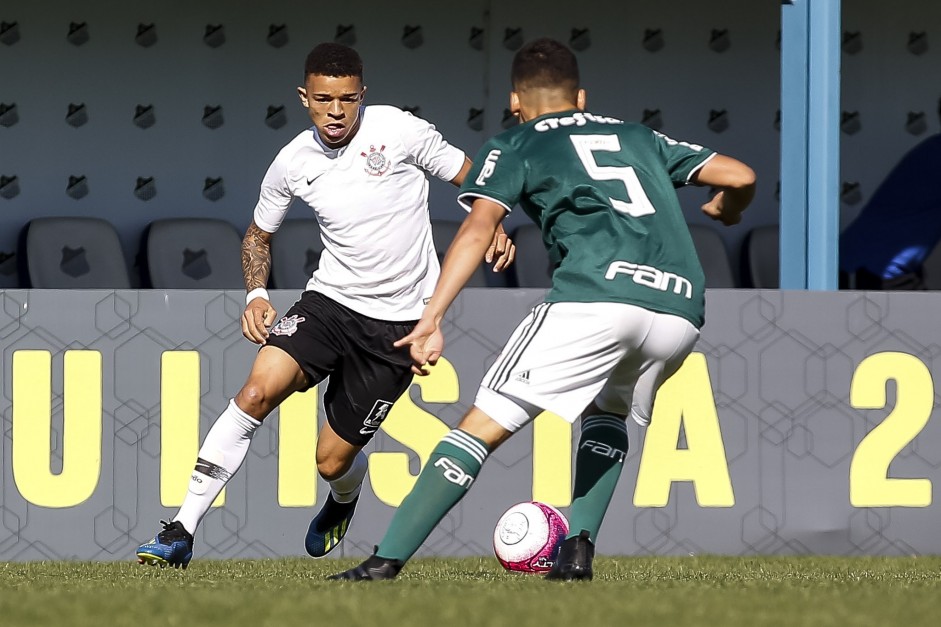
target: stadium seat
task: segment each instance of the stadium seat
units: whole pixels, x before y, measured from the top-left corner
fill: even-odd
[[[695,248],[705,275],[705,288],[733,288],[737,286],[733,277],[732,268],[727,251],[719,233],[713,228],[707,225],[691,224],[689,228]]]
[[[145,230],[142,243],[143,272],[145,285],[159,289],[244,289],[244,282],[241,270],[241,236],[234,226],[224,220],[203,218],[179,218],[153,221]]]
[[[272,259],[271,278],[272,288],[304,290],[313,272],[318,268],[320,257],[324,248],[318,223],[314,218],[285,220],[272,237],[271,252]]]
[[[433,239],[439,262],[443,262],[444,257],[453,239],[460,227],[461,222],[438,220],[431,221]],[[487,264],[482,263],[468,281],[466,287],[488,287],[488,274],[494,274],[488,270]]]
[[[0,289],[15,289],[19,287],[20,283],[18,273],[18,255],[15,253],[7,253],[0,250]]]
[[[31,220],[23,228],[19,237],[20,282],[26,287],[42,289],[127,289],[131,286],[125,257],[116,231],[110,223],[102,219],[85,217],[50,217]]]
[[[522,288],[551,288],[551,279],[552,269],[542,236],[540,228],[531,222],[518,227],[512,232],[511,236],[517,248],[516,259],[512,267],[515,285]]]
[[[746,235],[742,247],[742,268],[743,284],[747,287],[766,289],[777,289],[780,284],[780,238],[778,224],[752,228]]]

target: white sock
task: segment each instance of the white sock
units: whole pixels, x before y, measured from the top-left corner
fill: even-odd
[[[233,399],[211,428],[199,450],[197,462],[189,483],[189,488],[182,505],[173,520],[181,522],[186,530],[193,534],[214,501],[230,478],[235,474],[244,461],[254,432],[262,423],[247,414],[238,407]]]
[[[360,450],[355,457],[351,466],[343,475],[329,483],[335,501],[339,503],[349,503],[359,496],[362,484],[366,474],[368,466],[367,458],[365,454]]]

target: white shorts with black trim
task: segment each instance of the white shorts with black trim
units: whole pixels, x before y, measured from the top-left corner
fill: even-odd
[[[591,303],[541,303],[519,324],[496,361],[483,378],[475,400],[476,406],[508,431],[515,432],[545,409],[573,423],[592,400],[604,411],[631,416],[641,427],[649,424],[657,391],[661,384],[677,370],[692,350],[699,336],[699,330],[685,318],[628,304],[605,302]]]

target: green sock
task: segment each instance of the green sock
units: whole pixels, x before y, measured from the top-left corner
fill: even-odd
[[[614,492],[628,447],[628,438],[624,420],[611,415],[595,415],[582,418],[582,429],[576,457],[575,484],[569,518],[570,529],[567,538],[576,536],[583,530],[588,530],[591,541],[595,542],[604,516]]]
[[[489,453],[488,447],[479,439],[455,428],[438,443],[421,472],[413,489],[398,508],[376,553],[380,557],[405,561],[411,557],[445,515],[466,493],[472,484]]]

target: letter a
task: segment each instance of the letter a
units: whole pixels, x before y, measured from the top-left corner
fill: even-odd
[[[734,497],[722,437],[705,358],[702,353],[692,353],[678,372],[663,384],[658,393],[651,423],[647,430],[639,468],[633,503],[639,507],[663,507],[667,505],[672,483],[678,481],[689,481],[693,483],[698,504],[703,507],[733,507]],[[680,450],[677,446],[681,424],[685,429],[687,448]]]

